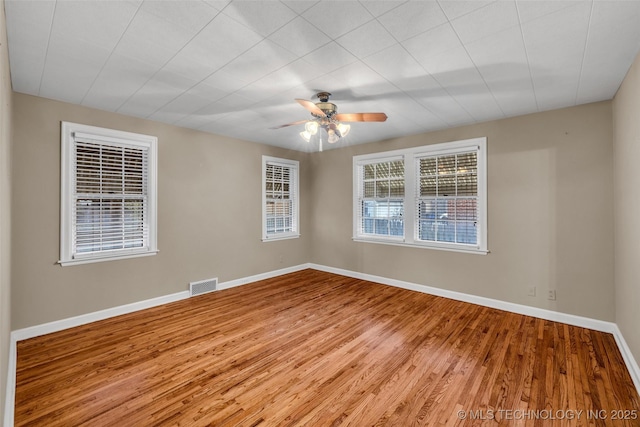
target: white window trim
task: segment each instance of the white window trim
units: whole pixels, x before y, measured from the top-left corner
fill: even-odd
[[[261,190],[262,200],[262,242],[268,242],[299,238],[300,236],[300,224],[299,211],[300,203],[299,180],[299,163],[298,161],[262,155],[262,176],[261,180],[262,184]],[[266,169],[268,163],[280,165],[286,167],[291,168],[293,172],[292,177],[295,201],[294,204],[294,212],[295,230],[291,232],[267,235],[266,192]]]
[[[398,150],[361,155],[353,157],[353,241],[361,242],[423,248],[477,254],[488,254],[487,235],[487,160],[486,137],[480,137],[471,139],[436,144]],[[416,182],[416,159],[425,155],[431,156],[464,152],[472,149],[477,149],[478,191],[478,223],[480,228],[478,234],[478,245],[472,245],[457,243],[435,242],[419,240],[415,238],[416,210],[415,206]],[[359,226],[359,179],[358,172],[361,165],[373,162],[395,160],[399,157],[404,158],[405,173],[404,236],[373,236],[360,233]]]
[[[158,251],[157,246],[157,137],[68,122],[62,122],[61,129],[61,197],[60,222],[60,259],[58,263],[63,266],[83,264],[155,255]],[[84,133],[102,141],[111,143],[134,144],[148,147],[148,166],[149,174],[148,187],[149,247],[140,249],[122,250],[113,253],[105,252],[93,254],[84,254],[76,256],[72,253],[72,236],[73,228],[72,209],[74,177],[74,137],[76,133]]]

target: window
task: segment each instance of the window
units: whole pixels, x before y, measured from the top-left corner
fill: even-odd
[[[477,150],[458,154],[432,155],[421,156],[416,159],[417,181],[416,211],[417,221],[417,239],[421,241],[445,242],[477,245],[478,197],[477,168]]]
[[[156,233],[156,182],[157,138],[149,136],[71,123],[62,122],[61,211],[61,265],[68,265],[157,254]]]
[[[432,145],[391,152],[354,156],[354,240],[415,246],[468,252],[487,253],[486,224],[486,137]]]
[[[296,161],[263,156],[262,186],[263,192],[263,241],[267,241],[299,237],[299,206],[298,179],[299,163]]]
[[[405,190],[404,163],[401,158],[396,160],[392,159],[372,162],[363,164],[360,171],[362,184],[359,188],[359,203],[361,210],[359,229],[363,235],[378,236],[394,236],[401,238],[404,234],[403,216],[404,212],[404,196]]]

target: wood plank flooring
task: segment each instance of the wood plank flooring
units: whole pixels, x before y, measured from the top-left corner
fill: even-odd
[[[339,426],[640,426],[640,401],[612,335],[313,270],[303,271],[158,307],[19,342],[18,347],[15,425],[20,426]]]

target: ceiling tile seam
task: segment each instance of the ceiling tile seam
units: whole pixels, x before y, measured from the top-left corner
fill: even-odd
[[[269,41],[281,47],[292,54],[297,55],[279,44],[268,39],[268,37],[283,28],[298,17],[304,18],[298,14],[265,37],[260,35],[261,39],[256,43],[248,48],[244,51],[216,69],[191,86],[180,94],[174,97],[145,117],[148,118],[157,113],[169,104],[177,99],[183,94],[189,91],[205,81],[217,72],[234,61],[259,44],[265,41]],[[234,21],[239,23],[250,30],[256,32],[229,15],[222,13],[230,3],[217,14],[197,33],[171,58],[164,64],[159,69],[149,80],[150,80],[159,72],[185,47],[221,13]],[[261,79],[259,78],[222,97],[215,100],[193,113],[194,114],[201,110],[206,108],[227,97],[254,83]],[[123,107],[132,97],[142,89],[142,86],[121,104],[116,111]],[[291,64],[301,58],[297,57],[297,58],[285,64],[267,75],[269,75]],[[318,49],[324,46],[331,42],[329,42],[318,48]],[[258,101],[251,106],[259,103]]]
[[[49,48],[51,40],[54,22],[57,9],[57,0],[54,4],[54,8],[53,12],[51,16],[51,20],[49,28],[49,35],[47,39],[47,44],[45,56],[42,66],[42,70],[41,70],[37,93],[40,96],[41,87],[47,63],[47,59],[49,54]]]
[[[323,48],[331,43],[335,43],[357,58],[355,55],[339,43],[332,37],[306,19],[302,14],[297,14],[293,9],[292,11],[298,15],[288,21],[278,28],[273,31],[267,36],[251,47],[226,63],[194,85],[186,91],[190,90],[210,77],[218,71],[263,41],[268,40],[289,52],[297,56],[295,59],[285,64],[269,73],[268,74],[246,84],[235,91],[224,96],[195,111],[194,114],[206,109],[212,105],[240,91],[244,88],[253,84],[259,80],[276,72],[284,68],[301,59],[306,61],[304,58]],[[280,44],[268,39],[268,37],[280,30],[298,17],[304,20],[309,25],[315,28],[330,40],[302,56],[300,56]],[[147,116],[147,118],[156,113],[177,98],[177,96],[163,105]],[[302,85],[308,81],[327,76],[336,70],[325,73],[308,80],[303,81]],[[367,12],[372,18],[348,33],[376,19],[367,9]],[[264,100],[260,100],[250,105],[253,106],[258,104]],[[231,16],[224,14],[232,19],[233,19]],[[234,19],[235,22],[239,22],[238,21]],[[283,3],[283,5],[288,6]]]
[[[479,10],[489,6],[495,3],[500,0],[494,0],[484,6],[480,7],[481,8],[474,9],[455,17],[454,19],[457,19],[466,16]],[[451,21],[451,18],[447,15],[446,11],[442,7],[440,3],[440,2],[444,0],[437,0],[437,2],[442,11],[449,22]]]
[[[213,133],[212,131],[208,130],[204,130],[205,127],[210,125],[215,122],[216,122],[224,118],[227,114],[224,115],[214,120],[207,121],[207,122],[191,128],[193,129],[209,133]],[[222,135],[222,131],[220,131],[215,134]]]
[[[533,94],[534,96],[534,100],[536,107],[536,111],[540,111],[539,102],[538,104],[537,94],[535,86],[535,82],[533,78],[527,45],[524,34],[523,29],[521,16],[518,4],[518,1],[516,1],[515,4],[518,17],[520,33],[523,45],[525,55],[527,62],[527,67],[528,71]]]
[[[196,83],[149,114],[144,118],[148,118],[157,113],[169,104],[174,101],[185,93],[189,91],[205,81],[218,71],[237,59],[256,46],[266,40],[268,40],[268,36],[266,37],[260,36],[261,40],[257,42],[227,62],[216,69]],[[169,58],[147,82],[151,80],[159,72],[181,51],[221,13],[232,3],[229,3],[221,10],[194,35],[173,57]],[[246,84],[235,91],[215,100],[191,114],[194,114],[206,108],[254,83],[261,79],[259,78]],[[143,85],[118,107],[117,111],[121,108],[134,96],[142,89]],[[269,75],[291,64],[301,58],[296,59],[283,65],[279,68],[268,74]],[[297,16],[285,23],[280,27],[271,32],[270,35],[276,32],[296,18]],[[241,23],[229,15],[224,15],[239,23],[250,30],[255,32],[254,30]],[[290,51],[283,47],[284,50]],[[250,105],[258,104],[258,102]]]
[[[273,32],[268,36],[263,38],[263,40],[267,40],[277,45],[283,49],[295,55],[300,59],[326,46],[332,42],[336,42],[336,40],[331,37],[323,31],[314,25],[301,15],[298,16],[285,24]],[[321,45],[309,52],[307,52],[301,56],[300,55],[277,42],[268,38],[281,29],[289,23],[296,19],[296,18],[300,18],[306,22],[310,26],[314,28],[326,36],[329,40],[328,42]]]
[[[87,96],[90,92],[99,77],[120,43],[122,39],[127,32],[133,21],[139,12],[145,0],[141,0],[136,10],[132,15],[130,19],[122,33],[113,47],[107,58],[82,97],[79,103],[81,105],[83,104]]]
[[[286,67],[299,60],[304,60],[304,57],[299,57],[287,63],[267,74],[259,78],[252,81],[232,92],[222,97],[215,100],[195,111],[189,114],[197,114],[207,109],[213,105],[224,99],[229,97],[239,92],[246,87],[251,85],[265,77],[273,74]],[[334,71],[328,72],[321,75],[305,81],[300,84],[304,84],[309,81],[331,74]],[[151,116],[159,111],[171,102],[177,98],[176,97],[155,111],[147,117]],[[264,101],[264,100],[257,101],[249,105],[248,107],[252,107],[258,105]],[[199,84],[215,73],[215,72],[206,77],[200,82],[188,89],[187,91],[191,89]],[[197,128],[195,128],[199,130],[203,127],[213,122],[211,122],[204,124]],[[324,45],[325,46],[333,41],[330,41]],[[224,115],[232,114],[230,112]],[[323,46],[317,48],[319,49]]]
[[[442,7],[439,2],[443,0],[435,0],[448,22],[437,25],[434,27],[425,29],[425,30],[412,35],[409,39],[414,38],[420,35],[433,30],[439,27],[448,23],[450,24],[451,20]],[[424,1],[422,0],[408,0],[401,2],[395,7],[387,11],[378,17],[374,17],[383,28],[388,31],[385,25],[378,19],[384,16],[396,9],[402,5],[411,1]],[[480,9],[475,9],[456,17],[456,19],[460,17],[465,16]],[[495,0],[490,3],[482,7],[483,8],[502,0]],[[402,43],[402,41],[397,40],[397,38],[393,37],[398,43]],[[358,0],[362,3],[363,0]]]
[[[302,59],[307,56],[319,50],[333,42],[337,43],[334,38],[330,36],[323,31],[321,29],[314,25],[303,16],[298,14],[298,17],[305,21],[309,25],[314,28],[327,37],[329,41],[308,52],[301,56],[274,41],[268,40],[272,42],[295,55],[298,56],[298,59]],[[275,33],[271,33],[271,35]],[[311,8],[307,9],[308,10]]]
[[[406,48],[402,42],[399,42],[400,45],[410,57],[414,59],[420,68],[424,69],[425,75],[431,76],[441,89],[464,111],[466,112],[471,119],[476,120],[465,107],[453,96],[451,94],[442,83],[421,64]],[[449,126],[454,126],[447,119],[435,113],[428,107],[421,103],[407,92],[403,91],[405,93],[412,99],[422,106]],[[453,28],[450,22],[448,20],[447,22],[433,28],[434,29],[444,25],[448,25]]]
[[[316,0],[312,5],[308,7],[303,11],[299,13],[294,9],[287,4],[281,1],[280,2],[289,9],[300,17],[302,17],[303,12],[304,13],[316,5],[320,2],[320,0]]]
[[[264,40],[272,35],[297,18],[299,16],[294,10],[293,12],[295,16],[288,21],[287,21],[282,25],[269,33],[265,36],[259,33],[253,28],[247,25],[243,22],[228,14],[224,13],[224,10],[232,3],[228,3],[220,12],[235,22],[252,31],[259,35]],[[277,2],[281,4],[286,7],[287,6],[280,1]]]
[[[248,83],[234,91],[206,105],[190,114],[195,114],[208,108],[218,102],[240,91],[244,88],[267,76],[272,74],[287,66],[288,66],[300,59],[304,60],[304,58],[323,48],[331,43],[335,43],[353,55],[349,50],[345,48],[332,37],[314,25],[303,16],[298,14],[298,17],[302,18],[307,24],[312,26],[326,36],[329,40],[328,42],[307,53],[303,56],[298,56],[293,52],[283,47],[287,51],[297,56],[295,59],[285,64],[268,74]],[[186,92],[190,90],[210,77],[218,71],[260,43],[268,39],[268,37],[263,37],[260,41],[255,44],[208,75],[185,91]],[[157,109],[146,117],[147,119],[159,111],[178,97],[175,97]],[[305,80],[302,84],[330,74],[337,70],[332,70],[308,80]],[[370,22],[377,19],[367,10],[372,18],[360,26],[365,25]],[[252,106],[258,104],[263,101],[258,101],[250,105]],[[197,128],[198,130],[207,125],[207,123]],[[284,24],[283,26],[289,24],[294,18],[293,19]],[[270,35],[282,28],[282,26],[274,31]],[[281,45],[270,40],[268,40],[279,46]],[[121,108],[123,104],[118,108]]]
[[[446,125],[448,126],[450,124],[448,122],[437,114],[433,112],[430,108],[422,104],[408,93],[404,90],[388,79],[379,73],[367,63],[361,60],[357,61],[359,62],[369,69],[385,81],[412,100],[425,110],[427,111]],[[405,118],[408,120],[417,125],[423,127],[422,123],[419,123],[411,119]],[[351,64],[339,68],[331,73],[347,67],[351,65]],[[429,74],[419,63],[418,64],[423,70],[427,74]],[[385,27],[385,31],[389,32],[388,31]],[[396,44],[401,45],[400,42]]]
[[[333,41],[333,38],[329,37],[326,33],[319,28],[314,25],[301,15],[316,5],[322,0],[318,0],[306,9],[301,13],[297,12],[287,4],[280,1],[281,5],[282,4],[296,14],[297,16],[286,23],[276,30],[271,32],[265,39],[267,39],[280,30],[285,26],[296,19],[296,18],[300,18],[308,24],[326,36],[329,40],[328,42],[322,45],[310,52],[307,52],[304,56],[306,56],[315,51],[324,47]],[[270,39],[268,40],[276,44],[285,50],[299,57],[297,59],[303,59],[303,57],[277,42]],[[296,59],[287,65],[291,64],[293,62],[298,61]],[[272,73],[266,74],[271,75]]]
[[[459,101],[451,95],[443,85],[427,70],[407,49],[402,42],[397,39],[386,27],[379,19],[381,17],[375,17],[376,21],[381,25],[402,48],[418,65],[425,73],[427,75],[431,76],[441,89],[472,119],[476,120]],[[436,117],[438,118],[449,126],[453,125],[445,118],[431,110],[430,108],[420,102],[408,93],[400,88],[399,89],[404,93]],[[455,31],[446,13],[443,15],[447,18],[447,22],[446,22],[416,35],[414,37],[445,25],[449,25],[454,32]],[[444,12],[440,4],[437,3],[441,10]],[[383,16],[391,11],[387,11]]]
[[[303,56],[306,56],[314,52],[332,42],[334,42],[342,47],[337,41],[337,39],[326,33],[326,32],[319,28],[311,22],[303,15],[298,16],[303,19],[309,25],[313,27],[326,36],[330,41],[327,43],[317,48],[310,52],[308,52]],[[339,35],[338,38],[342,37],[350,33],[356,29],[361,27],[377,19],[377,18],[373,16],[369,10],[365,8],[371,19],[368,20],[361,25],[351,30],[346,33]],[[306,9],[308,10],[312,8]]]
[[[200,2],[205,4],[208,7],[215,10],[217,12],[215,16],[216,16],[224,11],[231,3],[231,0],[220,9],[217,8],[210,4],[205,0],[200,0]]]
[[[450,25],[464,50],[467,56],[473,65],[476,71],[481,78],[486,88],[490,94],[501,113],[503,118],[507,116],[506,115],[503,109],[500,105],[494,93],[488,85],[484,76],[478,68],[476,63],[472,57],[469,53],[467,47],[456,30],[455,26],[451,25],[451,21],[448,20]],[[441,6],[440,2],[436,2],[442,11],[445,16],[447,16]],[[480,121],[469,112],[470,115],[476,122]],[[476,10],[480,10],[494,3],[490,3],[490,4]],[[455,95],[451,97],[455,99]],[[438,80],[437,79],[434,75],[434,79]],[[515,0],[511,0],[514,1],[515,5]]]
[[[549,16],[562,11],[568,8],[576,6],[576,3],[581,2],[585,2],[588,0],[582,0],[568,1],[558,1],[558,3],[564,6],[556,10],[552,10],[527,20],[522,20],[520,14],[519,17],[521,25],[523,25]],[[533,0],[516,0],[516,8],[519,2],[524,2],[531,1]],[[619,0],[612,0],[617,1]],[[626,1],[628,0],[621,0]],[[630,1],[636,1],[632,0]]]
[[[189,87],[181,93],[174,97],[145,117],[148,118],[155,114],[184,94],[202,83],[223,68],[240,57],[253,48],[267,39],[263,38],[238,55],[219,67]],[[145,84],[154,78],[159,72],[163,70],[166,66],[185,46],[191,42],[192,38],[172,57],[161,66],[156,73],[153,74]],[[206,108],[211,105],[235,93],[258,80],[250,82],[231,93],[219,98],[202,108]],[[126,105],[127,102],[141,90],[144,85],[143,85],[130,96],[118,107],[117,111]],[[288,65],[296,61],[292,61],[277,69],[279,69]],[[208,23],[202,28],[204,29],[208,24]],[[195,38],[199,33],[199,32],[193,37]],[[201,110],[196,110],[193,114]]]
[[[380,52],[378,51],[359,58],[359,62],[369,69],[400,92],[404,94],[413,100],[418,104],[424,109],[440,120],[444,123],[448,123],[432,111],[426,106],[420,103],[416,100],[409,94],[394,83],[382,75],[376,70],[363,60]],[[374,17],[371,21],[367,21],[360,26],[355,28],[351,32],[344,34],[346,35],[354,31],[363,26],[368,24],[374,20],[379,23],[386,33],[394,40],[396,44],[402,47],[402,49],[406,51],[400,42],[389,31],[378,19],[379,18]],[[358,58],[358,57],[345,46],[336,40],[335,42],[348,52]],[[422,123],[418,123],[411,119],[406,119],[419,126],[422,126]],[[350,64],[333,71],[335,72],[352,64]],[[419,66],[428,74],[424,68],[418,63]],[[387,13],[396,8],[394,8],[389,11],[385,13]],[[403,4],[407,2],[403,2],[399,4]]]
[[[410,0],[401,2],[395,7],[387,11],[378,17],[374,17],[377,22],[393,37],[396,42],[401,44],[402,42],[395,37],[389,30],[387,27],[380,19],[406,3],[409,3],[409,1],[416,1],[414,0]],[[405,41],[418,36],[434,29],[444,24],[439,24],[432,28],[429,28],[425,30],[412,35],[408,39],[402,40]],[[449,22],[448,18],[445,13],[445,18],[447,18],[447,22]]]
[[[355,57],[361,60],[369,56],[373,55],[379,51],[360,57],[354,53],[350,51],[347,47],[340,43],[338,40],[369,24],[374,21],[379,22],[375,16],[371,19],[358,26],[354,28],[348,32],[338,37],[338,39],[332,39],[333,41]],[[386,33],[390,35],[398,43],[396,39],[390,33],[386,27],[382,26]]]
[[[187,89],[181,94],[173,98],[158,108],[150,114],[145,117],[148,118],[155,114],[185,93],[189,91],[205,81],[227,65],[229,64],[242,55],[267,39],[264,38],[252,46],[239,55],[229,61]],[[230,96],[239,92],[246,87],[251,85],[265,77],[277,72],[282,69],[303,58],[297,56],[296,58],[269,73],[250,82],[240,87],[234,91],[223,96],[213,101],[190,114],[196,114],[201,111]],[[265,100],[261,100],[249,105],[250,106],[254,106]],[[326,73],[321,76],[329,74],[330,73]]]
[[[387,14],[401,6],[409,2],[409,0],[404,0],[406,1],[398,1],[396,6],[384,12],[384,13],[377,17],[374,16],[375,19],[378,20],[378,18]],[[358,0],[358,4],[359,3],[373,16],[365,4],[366,4],[367,0]]]
[[[217,103],[239,92],[246,87],[251,85],[265,77],[270,75],[288,66],[302,58],[297,58],[292,61],[282,66],[266,75],[248,83],[234,91],[223,96],[190,113],[192,115],[202,112]],[[147,116],[145,117],[147,118],[151,117],[180,96],[179,94],[178,96],[174,98]],[[224,116],[195,128],[196,130],[200,130],[204,127],[214,122],[219,120],[232,112],[227,112]],[[216,70],[208,76],[185,91],[185,93],[205,80],[215,74]],[[261,100],[252,103],[247,107],[252,107],[258,105],[265,100]],[[322,76],[329,74],[330,73],[326,73]]]
[[[426,110],[432,114],[448,126],[450,127],[454,125],[446,119],[446,115],[445,117],[435,112],[430,108],[422,103],[417,99],[410,94],[393,83],[391,83],[394,87],[398,87],[398,89]],[[404,46],[402,46],[405,51],[410,55],[423,70],[426,75],[431,76],[440,88],[463,110],[468,114],[470,118],[473,118],[467,110],[460,104],[458,100],[453,97],[435,77],[431,74],[409,53]]]
[[[578,77],[578,83],[576,88],[576,92],[574,100],[574,105],[578,105],[578,99],[583,75],[585,60],[587,52],[587,48],[589,43],[589,37],[591,33],[590,29],[591,30],[593,14],[594,5],[593,0],[591,0],[591,3],[587,28],[587,33],[585,39],[582,57],[581,59],[580,70]]]
[[[115,111],[118,112],[122,108],[150,81],[161,71],[166,67],[166,65],[170,62],[210,24],[218,16],[223,12],[224,8],[219,11],[206,23],[187,41],[183,45],[180,49],[176,51],[174,55],[170,58],[160,67],[157,70],[152,76],[133,93],[117,107]],[[176,99],[178,97],[175,97],[161,107],[161,108],[165,106],[169,103]],[[154,114],[159,110],[155,110],[154,112],[144,117],[147,118]],[[201,81],[190,87],[187,91],[203,81]],[[246,50],[248,50],[252,48],[260,42],[258,42]],[[212,73],[210,75],[214,73],[222,67],[220,67]],[[245,51],[240,54],[243,54],[247,51]],[[234,60],[232,59],[230,62]]]
[[[424,72],[427,75],[431,76],[441,89],[451,97],[454,101],[457,104],[471,117],[472,117],[466,109],[455,99],[449,93],[435,77],[433,77],[415,57],[407,49],[402,42],[397,39],[386,27],[379,19],[379,17],[375,17],[375,19],[396,42],[416,63]],[[421,106],[427,111],[449,126],[452,124],[443,117],[435,112],[427,106],[421,103],[410,94],[392,82],[388,82]],[[447,22],[439,25],[433,28],[434,29],[444,25],[451,25],[447,18]],[[383,16],[391,11],[389,11],[380,16]],[[365,65],[369,65],[365,63]]]

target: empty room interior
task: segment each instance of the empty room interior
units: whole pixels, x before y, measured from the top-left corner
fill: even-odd
[[[640,1],[606,0],[390,1],[264,0],[0,0],[0,417],[4,426],[575,426],[640,426],[640,176],[634,166],[640,157]]]

